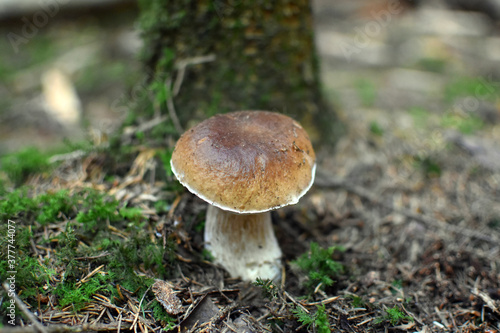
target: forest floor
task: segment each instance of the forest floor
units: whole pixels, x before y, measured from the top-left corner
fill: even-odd
[[[226,272],[213,264],[203,247],[202,232],[206,203],[181,189],[171,178],[158,175],[160,160],[169,158],[139,141],[138,128],[129,129],[139,144],[125,153],[126,158],[111,163],[108,149],[76,146],[77,154],[59,154],[57,167],[45,162],[40,173],[25,180],[28,185],[12,192],[4,174],[19,182],[33,168],[15,169],[22,157],[2,159],[0,217],[14,221],[2,224],[2,237],[15,229],[16,291],[28,307],[16,313],[16,328],[8,324],[10,293],[0,297],[0,313],[5,316],[0,332],[36,332],[27,316],[34,315],[47,332],[76,331],[159,331],[163,328],[189,332],[500,332],[500,113],[498,76],[500,41],[498,26],[485,13],[460,11],[447,7],[389,7],[385,1],[316,1],[315,9],[323,89],[346,125],[346,132],[334,149],[318,147],[318,170],[315,185],[299,204],[273,212],[273,220],[285,263],[281,282],[261,281],[256,285],[229,278]],[[39,98],[44,86],[32,82],[57,64],[52,49],[42,53],[44,40],[58,40],[53,46],[76,48],[83,58],[74,59],[75,52],[65,56],[72,61],[66,70],[74,82],[87,123],[102,132],[113,129],[125,116],[119,112],[128,106],[122,92],[140,76],[129,75],[138,65],[128,44],[136,38],[126,24],[81,30],[78,25],[66,25],[27,45],[32,48],[33,67],[19,73],[6,66],[0,72],[8,77],[9,86],[0,86],[0,96],[15,96],[2,111],[2,151],[17,151],[30,142],[46,147],[69,133],[44,114]],[[1,280],[8,278],[9,262],[1,258]],[[10,238],[1,238],[0,245],[6,249]],[[101,134],[94,138],[95,144],[107,139]],[[30,150],[24,158],[28,160],[38,154]],[[9,61],[18,64],[24,60],[10,57]]]

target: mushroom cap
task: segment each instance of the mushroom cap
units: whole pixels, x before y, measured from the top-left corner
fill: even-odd
[[[172,155],[171,164],[172,171],[180,182],[194,194],[211,204],[224,210],[240,213],[258,213],[297,203],[313,184],[315,172],[315,154],[308,135],[299,123],[287,116],[278,113],[262,111],[238,111],[214,116],[200,123],[183,134],[178,141]]]

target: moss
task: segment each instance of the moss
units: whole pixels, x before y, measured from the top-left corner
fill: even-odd
[[[39,294],[44,294],[47,292],[42,288],[47,285],[54,274],[55,270],[49,266],[45,260],[38,259],[30,254],[31,250],[31,240],[33,236],[31,228],[24,227],[20,224],[16,223],[14,238],[12,238],[13,242],[9,242],[9,238],[5,237],[0,237],[0,247],[4,253],[9,254],[9,259],[14,261],[4,260],[0,260],[0,281],[5,281],[14,273],[17,291],[21,299],[34,304],[34,298]],[[2,235],[7,235],[7,223],[0,224],[0,231]],[[5,311],[5,307],[0,307],[0,314]]]
[[[374,83],[368,80],[362,79],[364,80],[358,80],[355,85],[359,97],[363,106],[366,107],[371,107],[373,106],[376,99],[377,95],[376,87]]]
[[[460,97],[467,97],[469,96],[479,100],[484,100],[495,101],[500,91],[499,83],[493,82],[490,78],[480,77],[471,78],[469,77],[459,77],[447,84],[444,91],[444,97],[446,101],[450,103]]]
[[[165,249],[161,244],[152,243],[149,237],[144,232],[140,232],[132,236],[113,249],[113,255],[109,263],[111,269],[122,269],[127,273],[131,273],[133,268],[140,265],[144,267],[144,269],[154,269],[157,273],[158,277],[166,277],[170,276],[172,272],[168,272],[166,267],[164,265],[164,256],[167,262],[173,262],[173,244],[169,243]]]
[[[441,125],[444,127],[453,128],[464,134],[473,134],[480,130],[485,126],[484,121],[480,118],[474,115],[470,114],[465,115],[451,114],[445,114],[441,119]]]
[[[500,230],[500,217],[494,217],[487,223],[488,227],[492,229]]]
[[[389,322],[392,326],[394,326],[402,322],[403,321],[413,321],[412,317],[407,315],[396,305],[393,307],[385,310],[385,314],[381,317],[377,318],[375,321],[376,324],[379,324],[385,321]]]
[[[142,211],[140,208],[136,207],[129,207],[131,208],[125,207],[123,207],[119,209],[119,215],[124,219],[126,219],[130,221],[139,221],[143,219]]]
[[[169,331],[175,328],[177,320],[173,317],[168,314],[163,307],[159,302],[155,301],[156,302],[151,302],[151,304],[147,308],[153,311],[153,316],[156,320],[161,322],[164,331]]]
[[[33,196],[29,188],[23,187],[11,192],[3,192],[0,203],[0,211],[2,216],[16,221],[16,233],[13,238],[16,252],[12,254],[16,263],[16,283],[20,297],[27,303],[38,307],[39,295],[56,294],[60,308],[71,305],[74,311],[80,311],[96,292],[116,296],[116,284],[134,292],[144,292],[153,282],[153,278],[140,275],[136,272],[149,271],[148,275],[157,278],[168,278],[174,275],[174,271],[169,265],[174,259],[175,243],[168,239],[165,248],[162,242],[152,242],[142,210],[136,207],[122,207],[115,199],[93,189],[86,189],[71,193],[66,190]],[[82,277],[88,274],[90,269],[103,265],[102,271],[107,275],[97,275],[85,283],[78,284]],[[39,253],[33,253],[33,243],[49,248],[51,255],[40,259]],[[2,260],[0,264],[0,280],[5,280],[9,270],[8,261]],[[123,232],[119,234],[109,233],[108,222],[113,224]],[[8,247],[8,239],[2,236],[0,243],[2,251]],[[44,225],[51,224],[50,229],[58,232],[49,232],[49,238],[45,238]],[[7,234],[7,224],[0,224],[0,231],[3,235]],[[99,258],[90,261],[76,259],[94,256]],[[6,312],[6,308],[0,308],[0,316]],[[107,255],[98,257],[106,250]]]
[[[302,325],[306,325],[308,329],[311,325],[314,326],[314,331],[320,333],[327,333],[331,332],[330,325],[327,312],[326,311],[325,306],[326,305],[322,304],[317,306],[316,312],[310,313],[305,312],[302,308],[298,306],[292,311],[295,316]]]
[[[360,297],[356,295],[348,295],[345,297],[352,299],[352,307],[355,308],[365,308],[368,306],[366,302]]]
[[[423,108],[419,107],[414,107],[409,110],[409,115],[413,118],[413,122],[416,126],[420,128],[424,128],[427,126],[429,118],[430,118],[430,112],[427,110]]]
[[[28,196],[28,188],[23,187],[15,190],[11,192],[4,192],[0,198],[0,215],[3,219],[8,218],[14,220],[21,216],[26,218],[31,215],[38,214],[38,203],[32,198]]]
[[[117,211],[119,203],[114,199],[106,196],[99,192],[91,190],[87,190],[80,199],[82,206],[76,218],[76,222],[82,223],[85,231],[95,233],[105,228],[107,222],[116,222],[119,218]]]
[[[320,248],[318,244],[313,241],[310,245],[310,250],[306,253],[302,254],[298,259],[292,262],[295,265],[299,267],[302,271],[307,273],[308,279],[306,280],[305,285],[308,289],[312,290],[320,284],[324,287],[333,285],[335,277],[342,273],[344,269],[342,265],[333,259],[333,255],[335,251],[343,251],[343,248],[339,247]]]
[[[76,259],[79,255],[79,240],[72,225],[68,223],[64,231],[60,233],[57,237],[50,241],[57,241],[56,253],[54,262],[57,266],[61,267],[65,267],[64,274],[64,280],[75,281],[79,278],[81,269],[80,264]]]
[[[262,288],[262,292],[263,296],[269,299],[274,299],[278,297],[278,289],[272,281],[268,279],[265,279],[257,278],[255,282],[253,284]]]
[[[164,200],[160,200],[155,202],[154,207],[155,211],[159,214],[163,214],[168,213],[170,206],[168,202]]]
[[[396,295],[400,293],[403,288],[403,281],[400,279],[395,279],[391,284],[391,293],[394,295]]]
[[[10,192],[4,193],[0,205],[0,216],[16,219],[18,217],[45,225],[69,218],[74,218],[77,222],[81,223],[87,232],[91,231],[95,232],[103,228],[107,221],[112,222],[122,219],[137,220],[141,218],[140,210],[137,208],[127,208],[123,207],[118,209],[119,205],[118,201],[99,192],[92,189],[85,189],[76,193],[70,194],[68,190],[62,190],[54,192],[49,192],[36,196],[30,196],[28,187],[22,187]],[[77,210],[75,206],[79,206]]]
[[[444,73],[446,69],[448,61],[446,59],[432,58],[422,58],[417,62],[416,67],[425,71],[427,71],[435,73]]]
[[[87,281],[79,284],[68,282],[63,282],[56,287],[54,292],[58,297],[58,304],[61,309],[69,305],[71,305],[74,312],[78,312],[80,310],[91,301],[92,296],[98,292],[106,295],[110,295],[110,287],[109,283],[114,278],[113,274],[102,274],[98,273]]]
[[[441,167],[439,163],[436,159],[431,156],[427,155],[415,155],[414,158],[415,164],[418,169],[420,169],[426,178],[440,177],[442,173],[442,171]]]
[[[383,128],[377,123],[379,122],[373,121],[369,124],[369,129],[371,133],[377,136],[383,136],[384,132]]]
[[[27,178],[29,176],[35,173],[40,173],[48,170],[50,166],[49,161],[49,155],[42,153],[39,149],[32,147],[28,147],[18,152],[6,155],[0,158],[0,165],[2,170],[6,173],[8,177],[14,184],[18,186],[24,182]]]
[[[69,216],[74,215],[74,200],[69,194],[69,190],[61,190],[54,193],[47,193],[42,195],[35,199],[39,203],[40,211],[37,217],[38,222],[43,225],[56,221],[63,215]]]
[[[51,156],[55,154],[63,154],[68,152],[72,152],[76,150],[88,151],[96,149],[91,142],[87,141],[70,142],[69,140],[65,140],[62,146],[53,148],[47,152],[35,147],[27,147],[15,152],[6,154],[0,157],[0,171],[4,173],[12,184],[16,187],[21,186],[31,175],[48,173],[58,164],[49,162]]]

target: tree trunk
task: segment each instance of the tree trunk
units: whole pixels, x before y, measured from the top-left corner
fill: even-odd
[[[253,1],[233,0],[143,0],[141,4],[143,36],[145,43],[142,59],[152,75],[151,80],[158,82],[172,82],[170,95],[157,98],[161,108],[169,109],[166,102],[172,95],[179,70],[183,63],[187,64],[180,89],[173,99],[181,127],[190,127],[193,121],[204,119],[214,114],[240,110],[267,110],[285,113],[299,121],[306,129],[314,142],[322,141],[332,143],[336,136],[333,132],[339,127],[334,112],[324,102],[321,95],[318,72],[318,66],[313,39],[312,16],[309,0],[257,0]]]

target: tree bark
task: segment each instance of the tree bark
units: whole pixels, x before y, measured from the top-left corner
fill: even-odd
[[[145,43],[142,58],[150,73],[152,82],[172,82],[170,95],[157,98],[162,109],[168,110],[168,99],[172,97],[178,70],[187,63],[181,86],[173,100],[180,125],[185,128],[214,114],[240,110],[266,110],[285,113],[299,121],[306,129],[314,142],[334,143],[339,126],[334,112],[324,101],[321,94],[318,72],[318,64],[314,45],[312,15],[309,0],[256,0],[252,1],[234,0],[145,0],[141,2],[143,36]],[[207,56],[214,56],[213,61],[202,62],[192,61]]]

